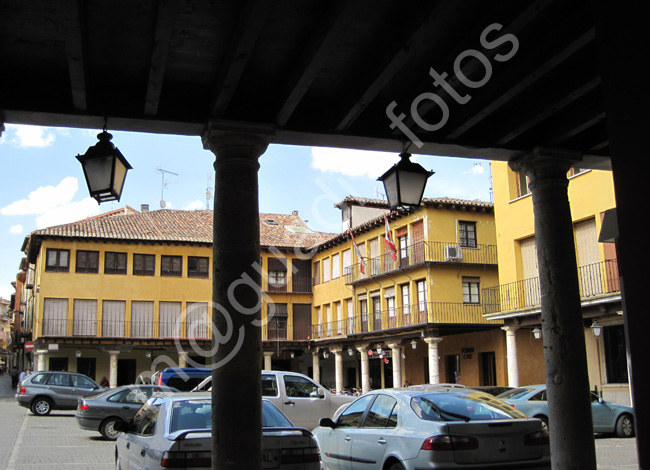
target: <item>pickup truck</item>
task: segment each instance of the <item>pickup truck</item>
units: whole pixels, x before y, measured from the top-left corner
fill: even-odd
[[[320,418],[332,417],[339,407],[353,401],[357,397],[345,395],[334,395],[312,379],[300,373],[281,371],[264,371],[262,373],[262,396],[278,407],[283,413],[295,426],[306,428],[311,430],[318,426]],[[211,390],[211,377],[208,377],[192,391],[204,391]]]

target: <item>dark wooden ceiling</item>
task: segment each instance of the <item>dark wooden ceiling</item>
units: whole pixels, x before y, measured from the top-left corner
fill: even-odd
[[[395,114],[406,114],[404,121],[425,145],[421,148],[411,147],[413,153],[505,159],[539,146],[576,150],[585,155],[584,167],[607,168],[609,147],[594,29],[591,10],[579,1],[468,0],[408,1],[382,0],[319,1],[167,0],[0,0],[0,121],[55,126],[101,128],[107,116],[109,129],[193,135],[199,135],[211,119],[275,124],[277,129],[275,142],[302,145],[320,145],[398,151],[406,139],[400,129],[393,129],[385,111],[391,102],[396,102]],[[427,132],[411,118],[411,103],[425,93],[419,112],[429,124],[441,121],[441,107],[430,98],[432,92],[448,106],[449,114],[440,130]],[[446,80],[466,102],[461,104],[441,86],[435,86],[429,69],[448,74]],[[454,65],[459,55],[467,56],[458,63],[466,79],[459,78]],[[482,45],[480,36],[493,23],[503,27],[489,31]],[[519,44],[514,55],[503,61],[503,55],[514,52],[511,37]]]

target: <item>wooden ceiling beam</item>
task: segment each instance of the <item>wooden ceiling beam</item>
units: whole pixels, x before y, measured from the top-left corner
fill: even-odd
[[[352,18],[349,13],[357,1],[349,1],[341,0],[332,4],[322,21],[290,74],[282,99],[280,109],[275,118],[275,123],[280,126],[285,125],[306,93],[340,38],[343,31],[351,26]]]
[[[480,122],[501,108],[530,87],[576,53],[581,50],[595,39],[595,32],[592,28],[537,68],[527,76],[517,81],[515,85],[511,87],[504,93],[498,96],[497,99],[473,112],[465,119],[459,119],[462,123],[446,136],[445,140],[453,141]]]
[[[157,115],[158,111],[171,39],[176,15],[176,10],[177,0],[160,0],[158,3],[158,9],[156,15],[156,24],[147,85],[146,90],[144,114],[147,116],[153,116]]]
[[[238,83],[253,52],[254,47],[271,9],[273,2],[266,0],[248,0],[245,5],[226,56],[222,63],[218,78],[214,85],[214,98],[211,115],[213,118],[222,117],[225,113],[235,93]]]
[[[65,40],[66,52],[70,81],[73,110],[80,111],[88,111],[88,106],[87,85],[86,81],[87,73],[87,63],[84,40],[83,41],[84,20],[81,0],[65,2],[61,3],[63,25],[65,33]]]
[[[422,43],[424,35],[429,35],[433,24],[442,17],[442,13],[453,7],[456,2],[452,0],[446,0],[439,2],[427,2],[421,10],[414,14],[412,18],[414,23],[419,23],[412,33],[387,56],[370,81],[364,88],[364,92],[348,110],[335,128],[338,132],[348,129],[352,124],[385,87],[392,78],[399,72],[410,57],[410,51],[414,44]]]

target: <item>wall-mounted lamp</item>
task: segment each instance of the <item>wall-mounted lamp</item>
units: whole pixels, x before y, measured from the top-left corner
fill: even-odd
[[[89,147],[85,154],[76,157],[82,165],[83,170],[90,194],[99,203],[116,200],[119,201],[121,196],[127,171],[132,168],[120,151],[110,142],[112,135],[106,131],[106,121],[103,132],[97,135],[99,142],[93,146]]]
[[[295,355],[294,351],[291,351],[290,353],[290,357],[293,358],[295,357]]]
[[[349,349],[348,347],[348,352],[349,356],[353,356],[354,354],[354,350],[351,346]]]
[[[414,339],[411,341],[411,345],[412,349],[416,349],[417,347],[417,341],[418,340]]]
[[[323,357],[324,359],[328,359],[329,355],[329,350],[325,349],[323,352]]]
[[[151,358],[152,354],[151,351],[146,351],[145,354],[146,358]]]
[[[80,358],[82,356],[82,352],[79,350],[78,349],[75,353],[76,358]]]
[[[542,335],[542,330],[537,327],[535,327],[532,331],[533,337],[536,339],[540,339]]]
[[[378,345],[376,349],[377,353],[377,354],[381,355],[383,351],[381,344],[379,345]]]
[[[597,338],[600,337],[600,336],[602,332],[602,326],[595,320],[594,320],[591,326],[591,328],[593,336]]]
[[[377,179],[383,182],[390,209],[419,207],[422,199],[427,180],[434,172],[426,170],[420,165],[410,161],[411,154],[405,151],[400,154],[401,160]]]

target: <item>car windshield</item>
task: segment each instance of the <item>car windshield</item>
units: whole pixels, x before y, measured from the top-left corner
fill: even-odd
[[[502,393],[497,395],[497,398],[502,399],[517,399],[534,390],[535,389],[529,388],[515,388]]]
[[[211,430],[211,399],[202,399],[200,400],[175,401],[172,406],[171,424],[168,432],[172,433],[185,430]]]
[[[292,423],[271,403],[263,400],[262,407],[262,415],[263,427],[293,427]]]
[[[458,421],[493,420],[525,418],[526,416],[511,406],[486,394],[480,393],[466,395],[447,393],[432,393],[415,396],[411,400],[411,407],[419,418],[429,421]]]

